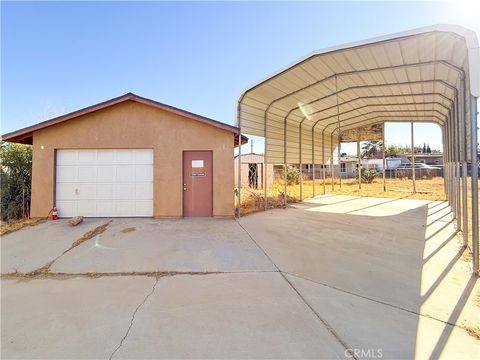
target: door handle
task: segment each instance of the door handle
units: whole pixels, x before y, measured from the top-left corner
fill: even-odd
[[[79,191],[77,187],[75,190],[75,195],[79,195]]]
[[[186,185],[187,186],[188,185],[184,184],[183,185],[183,190],[186,191],[187,189]]]

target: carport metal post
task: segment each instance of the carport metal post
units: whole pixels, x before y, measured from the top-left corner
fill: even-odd
[[[414,145],[414,124],[415,123],[411,122],[411,152],[412,172],[412,177],[413,193],[416,193],[416,189],[415,172],[415,157],[414,152],[415,154]]]
[[[462,207],[461,181],[460,165],[461,157],[461,130],[459,114],[458,109],[458,97],[456,97],[456,101],[454,103],[454,114],[456,133],[457,134],[456,139],[456,150],[455,176],[455,181],[457,192],[457,230],[462,230],[462,218],[463,214]]]
[[[285,119],[284,124],[284,206],[286,209],[287,205],[287,122]]]
[[[316,128],[312,127],[312,198],[315,197],[315,146],[314,131],[315,129]]]
[[[444,180],[444,191],[448,201],[448,195],[449,191],[448,184],[448,142],[449,144],[448,137],[448,125],[446,122],[443,128],[443,141],[444,161],[444,168],[443,172]]]
[[[240,107],[240,103],[239,101],[237,110],[238,126],[238,134],[239,138],[238,143],[239,147],[238,156],[238,172],[237,176],[238,176],[237,180],[238,182],[237,187],[238,185],[237,194],[238,197],[237,202],[237,217],[240,218],[241,214],[241,203],[240,205],[241,197],[241,157],[242,137],[241,124]]]
[[[383,190],[385,193],[386,189],[386,168],[385,149],[385,122],[383,122],[383,126],[382,143],[382,161],[383,171],[382,173],[383,177]]]
[[[358,186],[360,190],[361,188],[361,171],[362,173],[361,166],[361,162],[360,145],[360,140],[357,140],[357,164],[358,182]]]
[[[342,181],[341,164],[341,140],[340,135],[339,133],[338,150],[337,154],[338,160],[338,164],[339,170],[338,174],[339,178],[339,187],[341,190],[342,186]]]
[[[332,131],[331,138],[331,153],[330,162],[331,180],[331,186],[333,192],[334,190],[334,175],[333,158],[334,151],[333,144],[333,133]]]
[[[462,76],[460,87],[459,110],[460,116],[461,128],[462,132],[461,136],[462,144],[461,148],[462,154],[462,198],[463,207],[462,218],[463,223],[462,228],[463,239],[465,246],[468,242],[468,232],[469,234],[468,225],[468,184],[467,179],[468,175],[467,158],[468,160],[467,148],[467,125],[465,107],[465,81]]]
[[[471,132],[470,136],[471,138],[471,154],[472,172],[471,176],[472,212],[472,240],[473,264],[474,272],[479,273],[479,222],[478,199],[478,167],[477,152],[478,144],[477,133],[478,129],[477,124],[477,102],[478,98],[472,95],[470,98]]]
[[[326,167],[325,160],[325,141],[324,132],[322,132],[322,168],[323,186],[323,193],[325,196],[326,191],[325,188],[326,182],[325,184],[326,175],[325,171],[326,173],[325,165]]]
[[[335,73],[335,81],[336,103],[336,108],[338,127],[338,149],[337,154],[338,158],[337,159],[339,171],[338,173],[339,177],[340,189],[341,187],[341,175],[340,154],[340,136],[341,132],[340,127],[341,125],[339,116],[340,112],[339,107],[338,77]],[[332,162],[332,191],[334,191],[334,187],[333,164],[333,136],[334,132],[332,132],[331,141],[331,156]]]
[[[451,202],[451,208],[453,212],[454,218],[455,220],[457,217],[457,213],[456,200],[457,198],[455,182],[455,160],[456,156],[455,147],[455,136],[454,113],[453,108],[450,112],[451,135],[451,150],[450,173],[450,179],[452,191]]]
[[[457,231],[461,231],[461,208],[460,181],[459,174],[460,176],[459,165],[459,136],[458,113],[457,114],[458,104],[457,106],[458,97],[456,97],[453,106],[453,119],[455,131],[454,148],[455,152],[454,175],[454,183],[456,195],[455,203],[456,209],[457,218],[456,227]]]
[[[450,204],[454,219],[456,219],[457,215],[456,208],[456,197],[454,173],[455,150],[454,148],[455,134],[453,120],[452,111],[450,111],[449,124],[450,122],[450,151],[449,172],[450,194]]]
[[[300,200],[301,201],[303,201],[303,175],[302,156],[302,124],[303,120],[301,121],[299,125],[299,165],[300,169],[299,180]]]
[[[268,172],[267,151],[267,143],[266,122],[265,124],[265,129],[264,148],[264,197],[264,209],[266,212],[268,206],[267,201],[267,197],[268,177]],[[273,173],[272,176],[273,178]]]

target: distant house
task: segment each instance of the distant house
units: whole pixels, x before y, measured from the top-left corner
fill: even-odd
[[[437,166],[443,166],[443,153],[415,153],[415,163],[423,163],[428,165]],[[411,154],[402,154],[393,156],[387,158],[387,169],[394,169],[402,164],[411,164]]]
[[[267,168],[267,187],[273,187],[274,171],[274,166],[270,164],[265,165],[265,160],[263,154],[248,153],[250,154],[243,154],[240,156],[241,160],[241,187],[248,187],[254,189],[264,189],[264,171],[266,165]],[[235,186],[238,187],[238,166],[239,156],[237,155],[234,159],[235,182]]]
[[[358,158],[353,156],[345,156],[341,158],[340,165],[340,174],[342,178],[348,178],[355,177],[357,173],[357,166]]]

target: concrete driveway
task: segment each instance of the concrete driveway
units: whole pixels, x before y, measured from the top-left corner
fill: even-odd
[[[284,210],[280,209],[243,217],[239,222],[227,219],[192,219],[170,220],[142,219],[91,219],[72,229],[64,220],[38,225],[1,237],[2,260],[1,331],[2,358],[92,358],[96,359],[119,358],[323,358],[375,358],[402,359],[439,357],[456,359],[479,358],[480,341],[473,335],[480,322],[480,294],[478,282],[464,258],[461,240],[456,236],[449,208],[442,202],[364,198],[340,196],[322,196]]]

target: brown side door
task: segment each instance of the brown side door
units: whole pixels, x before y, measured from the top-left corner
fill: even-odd
[[[183,216],[188,217],[211,217],[213,214],[213,170],[212,151],[183,151]]]

